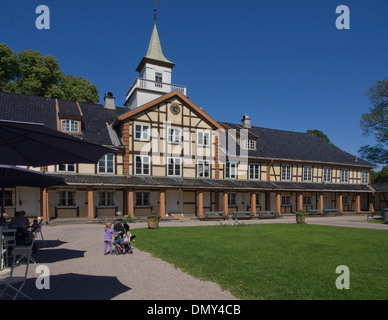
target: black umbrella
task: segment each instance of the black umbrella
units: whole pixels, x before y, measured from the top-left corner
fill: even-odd
[[[46,187],[53,186],[66,185],[63,178],[36,171],[26,169],[10,165],[0,165],[0,182],[2,190],[1,217],[4,211],[5,201],[5,187],[27,186],[30,187]]]
[[[84,141],[76,137],[48,128],[42,124],[34,123],[0,120],[0,163],[3,164],[32,166],[34,167],[58,164],[81,163],[97,163],[103,155],[116,150],[114,149]]]

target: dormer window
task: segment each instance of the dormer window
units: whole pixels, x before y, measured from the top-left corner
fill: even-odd
[[[71,119],[63,119],[65,120],[61,120],[61,131],[65,132],[69,132],[78,133],[79,131],[79,122],[75,120]]]
[[[244,140],[244,148],[250,150],[255,150],[256,148],[256,142],[255,140],[247,139],[249,140]]]

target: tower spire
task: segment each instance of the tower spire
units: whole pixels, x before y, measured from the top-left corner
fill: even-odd
[[[156,10],[156,5],[159,4],[159,1],[157,1],[155,2],[154,13],[154,24],[156,24],[156,14],[157,8]]]

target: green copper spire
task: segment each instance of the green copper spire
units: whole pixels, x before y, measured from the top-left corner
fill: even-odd
[[[147,55],[144,57],[151,59],[168,63],[172,63],[172,62],[165,58],[163,54],[158,33],[156,26],[156,24],[155,23],[149,44]]]

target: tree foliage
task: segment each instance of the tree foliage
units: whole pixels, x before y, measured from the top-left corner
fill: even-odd
[[[12,51],[6,44],[0,42],[0,91],[22,94],[42,96],[46,97],[97,103],[99,100],[99,96],[96,85],[88,83],[90,82],[82,77],[76,77],[72,75],[66,75],[60,70],[60,66],[57,59],[50,55],[44,56],[38,51],[28,49],[21,52],[16,55]]]
[[[305,132],[311,134],[312,134],[317,136],[322,139],[328,142],[330,142],[330,139],[327,137],[328,136],[321,131],[316,129],[310,129]]]
[[[371,106],[368,113],[362,114],[360,124],[364,135],[374,134],[377,142],[378,143],[374,146],[367,145],[360,148],[359,152],[363,158],[377,164],[388,164],[388,149],[387,151],[388,143],[388,78],[377,82],[375,85],[368,90],[367,95],[371,103]]]

